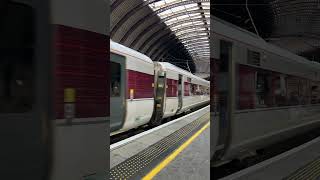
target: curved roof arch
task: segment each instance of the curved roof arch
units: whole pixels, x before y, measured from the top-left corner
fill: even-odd
[[[168,61],[175,59],[176,64],[184,64],[188,63],[188,67],[192,72],[197,71],[197,61],[202,60],[206,60],[208,64],[210,60],[209,40],[210,38],[210,0],[111,0],[111,28],[110,36],[112,40],[143,53],[148,56],[153,60],[166,61],[165,56]],[[190,60],[196,63],[189,63]]]

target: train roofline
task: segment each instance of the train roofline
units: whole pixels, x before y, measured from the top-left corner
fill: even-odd
[[[134,57],[142,60],[149,63],[155,63],[149,57],[137,51],[120,44],[115,42],[114,41],[110,39],[110,51],[112,52],[116,52],[121,55],[125,55]],[[168,62],[157,62],[165,66],[165,68],[172,69],[170,70],[176,71],[182,74],[187,75],[202,82],[210,84],[210,82],[197,76],[196,76],[193,74],[172,64]]]
[[[174,71],[178,72],[182,74],[187,75],[193,78],[203,82],[206,83],[208,83],[209,86],[210,82],[211,81],[208,81],[197,76],[189,72],[174,65],[168,62],[157,62],[159,63],[165,67],[165,68],[170,69]]]
[[[153,63],[153,61],[147,56],[137,51],[120,44],[115,42],[110,39],[110,51],[112,52],[116,52],[120,54],[121,55],[125,55],[134,57],[142,60],[149,63]]]
[[[293,53],[289,51],[276,46],[271,44],[267,42],[263,39],[255,34],[239,27],[229,23],[214,16],[212,16],[213,20],[211,26],[212,26],[211,30],[212,34],[216,33],[217,34],[233,39],[240,42],[245,43],[258,48],[265,51],[278,55],[302,64],[308,65],[315,69],[320,69],[320,63],[314,62]]]

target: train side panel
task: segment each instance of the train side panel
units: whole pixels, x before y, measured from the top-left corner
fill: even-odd
[[[140,126],[146,124],[150,121],[153,112],[154,102],[154,67],[153,63],[150,58],[139,53],[133,50],[116,43],[112,42],[114,46],[113,52],[114,50],[118,54],[123,56],[125,60],[125,78],[125,90],[124,105],[125,109],[124,116],[124,123],[122,127],[123,128],[111,133],[115,134],[129,130]],[[113,108],[118,108],[116,107],[110,107]]]
[[[254,50],[258,52],[264,53],[265,59],[260,67],[253,67],[242,64],[237,64],[237,70],[236,74],[238,78],[236,82],[240,83],[236,87],[237,97],[236,110],[234,116],[234,121],[233,140],[230,149],[229,156],[236,152],[246,152],[253,151],[268,145],[285,139],[297,134],[302,134],[314,128],[319,127],[320,123],[319,118],[320,106],[316,104],[312,104],[310,99],[311,87],[310,83],[317,79],[310,73],[305,73],[315,71],[306,66],[288,62],[288,59],[257,49]],[[259,82],[257,78],[261,77],[269,82],[266,86],[270,90],[262,90],[259,95],[258,96],[256,87]],[[254,48],[239,44],[238,57],[241,57],[245,50]],[[240,58],[235,62],[243,63],[247,56]],[[261,97],[261,93],[266,93],[265,97]],[[283,95],[279,94],[281,90]],[[316,83],[318,87],[320,83]]]
[[[176,97],[167,97],[170,96],[178,96],[178,84],[179,74],[182,75],[182,105],[181,109],[177,112],[178,114],[187,111],[191,109],[209,102],[210,100],[209,93],[210,95],[209,89],[210,84],[209,82],[198,77],[169,63],[161,62],[160,65],[162,66],[163,70],[167,72],[166,91],[166,100],[164,112],[164,117],[168,117],[174,115],[173,112],[176,112],[172,108],[176,107],[178,110],[179,97],[175,98]],[[172,83],[177,84],[177,86],[172,86]]]
[[[107,116],[109,116],[108,88],[104,82],[108,82],[108,71],[107,66],[109,46],[108,48],[108,36],[106,30],[107,23],[104,18],[100,22],[98,17],[108,17],[107,8],[108,4],[104,0],[84,1],[72,0],[68,1],[60,0],[51,0],[52,16],[52,25],[54,33],[54,44],[55,82],[54,90],[55,92],[55,98],[56,120],[53,121],[54,132],[53,153],[54,151],[53,159],[52,180],[68,179],[69,180],[77,180],[93,174],[105,174],[105,169],[108,165],[107,156],[105,149],[107,142]],[[65,110],[67,102],[74,105],[74,118],[70,120],[66,118]],[[66,95],[67,91],[72,94]]]
[[[126,107],[127,107],[125,123],[123,129],[128,129],[140,126],[140,125],[147,124],[150,120],[152,116],[153,112],[154,104],[154,67],[153,63],[134,59],[129,56],[126,62],[127,66],[127,88]]]
[[[210,43],[210,47],[214,48],[210,48],[210,52],[211,56],[210,61],[210,109],[210,124],[211,128],[210,133],[210,154],[211,160],[214,156],[215,152],[218,145],[219,131],[219,126],[218,103],[219,99],[218,98],[218,92],[217,75],[218,73],[217,62],[219,58],[219,42],[215,37],[213,33],[211,33],[212,37]],[[211,27],[211,29],[213,28],[215,27]]]
[[[210,101],[209,92],[209,83],[204,83],[203,80],[198,80],[200,79],[193,77],[195,76],[188,76],[187,74],[185,79],[187,80],[185,83],[184,81],[185,88],[183,100],[183,106],[182,111],[186,110],[191,109],[204,104]],[[206,92],[203,88],[200,92],[199,86],[203,87],[207,87],[207,91]],[[189,79],[191,80],[189,83],[188,80]]]
[[[166,118],[175,115],[178,109],[178,72],[174,71],[170,69],[167,69],[166,72],[167,72],[166,77],[166,86],[165,103],[165,107],[164,114],[163,118]]]
[[[319,100],[320,78],[318,74],[320,66],[302,58],[279,49],[264,42],[250,34],[233,27],[220,24],[215,20],[215,28],[218,32],[213,33],[214,37],[219,41],[227,41],[232,43],[232,59],[235,68],[234,73],[234,87],[235,97],[233,106],[234,110],[232,122],[231,123],[232,127],[230,132],[231,138],[230,145],[223,158],[224,160],[237,158],[248,153],[293,136],[293,135],[305,133],[312,129],[320,126],[319,116],[320,110]],[[217,52],[215,57],[219,58],[219,52]],[[225,31],[219,31],[219,29],[226,29]],[[218,83],[217,87],[223,85]],[[220,142],[222,145],[227,142]],[[216,44],[221,44],[217,41]]]
[[[166,89],[163,91],[159,91],[159,97],[164,97],[164,102],[160,112],[163,112],[162,118],[166,118],[174,115],[177,113],[179,104],[178,90],[179,84],[179,73],[182,77],[182,109],[178,112],[183,112],[203,104],[208,103],[210,99],[209,94],[209,87],[210,83],[189,73],[169,63],[163,62],[156,62],[156,64],[148,57],[138,52],[117,43],[111,42],[112,46],[111,51],[123,57],[122,59],[125,61],[125,82],[126,80],[124,107],[125,105],[125,112],[124,123],[121,129],[112,132],[112,135],[127,131],[149,123],[154,113],[156,87],[160,88],[157,78],[161,77],[160,71],[166,72],[165,84],[164,85]],[[111,107],[111,117],[113,117],[112,113],[117,107]],[[197,87],[192,93],[191,90],[192,86]],[[155,77],[155,72],[156,72],[159,77]],[[196,91],[203,93],[196,94]],[[194,81],[193,85],[190,81]]]

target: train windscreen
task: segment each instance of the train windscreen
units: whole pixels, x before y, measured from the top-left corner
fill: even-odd
[[[47,11],[44,7],[40,8],[34,4],[36,1],[13,1],[5,0],[0,2],[0,102],[1,134],[0,138],[1,144],[0,163],[2,179],[44,179],[48,174],[49,168],[49,146],[50,142],[49,113],[49,103],[48,82],[49,71],[48,66],[50,59],[48,54],[50,46],[48,40],[49,24],[46,18],[40,21],[39,9],[41,9],[41,17],[48,17]],[[48,5],[43,1],[37,1],[42,3]]]
[[[125,99],[126,94],[125,91],[125,81],[126,83],[125,76],[125,57],[114,53],[110,53],[111,55],[110,61],[111,59],[110,66],[110,102],[112,105],[110,109],[110,131],[112,132],[122,128],[123,124],[124,124],[125,112],[125,107],[123,106]],[[131,98],[133,98],[133,93],[130,94]]]
[[[3,13],[7,11],[2,11],[1,22],[2,22],[0,32],[1,39],[0,66],[0,113],[23,113],[31,111],[33,103],[33,64],[33,58],[34,54],[33,49],[33,10],[31,7],[24,4],[14,3],[7,3],[8,9],[6,14]]]

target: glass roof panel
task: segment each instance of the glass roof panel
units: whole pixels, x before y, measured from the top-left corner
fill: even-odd
[[[189,50],[199,50],[209,48],[209,46],[199,46],[195,47],[188,47]]]
[[[157,2],[148,5],[155,11],[161,10],[161,12],[157,15],[162,19],[166,18],[164,22],[172,30],[184,45],[189,52],[196,60],[198,56],[202,57],[205,55],[210,54],[209,42],[210,30],[210,20],[209,22],[210,14],[210,2],[204,2],[196,3],[192,0],[161,0]],[[181,4],[181,2],[187,2],[185,1],[190,1],[185,4]],[[174,5],[179,3],[182,5],[176,6]],[[167,7],[173,5],[171,9]],[[169,9],[161,9],[163,8],[167,8]]]
[[[203,47],[209,47],[207,44],[207,42],[202,42],[204,43],[192,44],[186,45],[186,48],[190,48]]]
[[[192,27],[194,28],[190,28],[183,30],[177,31],[176,34],[177,36],[181,34],[183,34],[189,32],[197,33],[197,31],[204,31],[207,29],[205,28],[200,28],[202,27],[196,28],[198,27]]]
[[[187,19],[187,21],[179,25],[184,26],[192,24],[194,25],[197,24],[203,24],[205,23],[201,20],[196,20],[188,21]],[[169,23],[166,25],[171,26],[175,23]]]
[[[188,47],[201,46],[209,46],[208,42],[210,41],[198,41],[200,42],[186,43],[187,48]]]
[[[185,5],[185,8],[188,9],[195,7],[199,7],[198,6],[195,2],[194,4]]]
[[[210,2],[202,2],[202,5],[206,6],[210,6]]]
[[[185,7],[180,6],[170,9],[172,13],[185,9],[183,8]]]
[[[165,0],[167,4],[168,3],[171,3],[176,1],[178,0]]]

